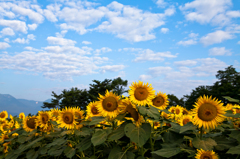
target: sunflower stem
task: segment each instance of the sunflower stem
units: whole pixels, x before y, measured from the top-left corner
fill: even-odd
[[[152,133],[150,133],[150,141],[151,147],[151,151],[154,151],[154,144],[152,140]],[[154,125],[153,123],[152,130],[154,130]],[[151,132],[152,132],[152,131],[151,130]]]
[[[200,140],[202,140],[203,128],[204,127],[201,127],[200,132]]]
[[[141,150],[141,156],[145,157],[144,156],[144,150],[142,145]]]

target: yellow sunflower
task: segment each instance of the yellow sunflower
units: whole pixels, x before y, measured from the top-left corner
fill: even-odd
[[[131,109],[127,112],[131,115],[130,119],[129,117],[125,117],[126,119],[131,120],[132,120],[134,124],[138,127],[140,127],[144,121],[144,119],[142,115],[138,113],[137,109],[133,108]]]
[[[50,113],[46,111],[38,111],[38,116],[37,116],[39,124],[39,127],[42,128],[43,128],[43,130],[48,128],[49,124],[48,124],[51,118],[51,113]]]
[[[123,109],[122,108],[126,106],[122,105],[120,101],[119,100],[120,97],[116,95],[112,92],[108,92],[108,90],[106,90],[106,92],[105,96],[103,96],[99,94],[100,98],[97,98],[100,100],[96,102],[97,104],[96,106],[98,110],[102,115],[104,117],[109,117],[111,119],[117,117],[117,115],[121,112],[119,111]]]
[[[51,120],[53,121],[57,121],[59,116],[60,116],[61,111],[57,108],[58,109],[53,108],[53,110],[52,108],[50,112],[51,116]]]
[[[32,116],[31,118],[31,116],[27,116],[23,121],[23,129],[28,132],[30,132],[37,128],[38,124],[37,117],[36,116]]]
[[[164,95],[162,92],[158,92],[154,99],[152,100],[153,106],[159,109],[163,109],[162,110],[166,109],[166,108],[169,104],[168,97],[165,92]]]
[[[182,115],[183,110],[181,106],[177,105],[174,110],[175,116],[177,117],[181,117]]]
[[[57,123],[60,124],[60,127],[64,128],[64,127],[68,129],[74,129],[75,125],[76,125],[76,121],[75,112],[73,108],[69,108],[65,107],[60,114],[59,119],[58,117]]]
[[[225,113],[225,108],[223,107],[223,103],[222,103],[216,99],[212,99],[212,96],[209,97],[204,95],[203,98],[201,95],[197,100],[197,102],[195,102],[194,109],[192,110],[193,120],[192,120],[194,125],[197,125],[200,129],[203,125],[203,127],[208,129],[210,128],[214,129],[220,122],[224,121],[225,117],[224,115]]]
[[[76,122],[76,126],[75,124],[77,130],[78,129],[79,129],[83,127],[82,123],[81,125],[80,123],[83,121],[81,120],[78,121],[78,119],[84,119],[84,111],[80,110],[80,108],[73,108],[75,112],[75,116],[76,120],[75,118]]]
[[[10,122],[6,122],[0,125],[0,130],[3,132],[10,128],[9,123]]]
[[[9,137],[7,133],[7,131],[5,131],[1,134],[0,139],[0,143],[4,142],[6,139],[9,139]]]
[[[166,119],[170,119],[169,118],[170,115],[162,111],[161,114],[162,117]]]
[[[96,116],[101,116],[101,115],[96,106],[97,106],[97,104],[94,100],[93,102],[91,102],[88,104],[86,112],[87,112],[87,118],[90,118]]]
[[[125,99],[120,100],[121,104],[125,106],[124,110],[122,111],[123,113],[128,112],[133,108],[136,109],[136,105],[135,104],[131,102],[129,98],[125,98]]]
[[[173,106],[169,108],[168,111],[174,114],[175,112],[175,106]]]
[[[213,151],[206,151],[202,149],[199,150],[197,149],[198,152],[195,157],[197,159],[219,159],[218,155]]]
[[[22,111],[19,115],[20,120],[21,119],[24,119],[25,117],[25,115]]]
[[[2,121],[8,118],[8,114],[7,111],[2,111],[0,114],[0,121]]]
[[[149,87],[147,82],[147,84],[143,84],[143,82],[139,81],[139,83],[133,82],[132,85],[128,88],[130,88],[129,92],[130,100],[136,104],[140,106],[145,106],[146,104],[150,105],[154,105],[152,103],[152,101],[155,97],[155,89],[154,91],[150,83]]]
[[[178,124],[179,122],[180,126],[183,126],[189,122],[193,121],[192,120],[192,116],[188,115],[184,115],[178,120]]]
[[[4,149],[3,150],[4,153],[7,153],[8,151],[8,144],[10,144],[10,142],[7,142],[3,144]]]
[[[183,107],[182,110],[183,108],[182,114],[184,115],[188,115],[189,113],[189,111],[187,109]]]

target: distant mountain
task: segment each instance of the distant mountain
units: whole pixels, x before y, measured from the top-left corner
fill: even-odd
[[[38,111],[44,110],[48,110],[40,107],[43,106],[43,102],[51,102],[51,99],[48,99],[44,101],[38,101],[22,99],[17,99],[14,97],[8,94],[0,94],[0,111],[1,113],[4,109],[5,110],[10,114],[14,116],[17,115],[18,117],[19,113],[24,112],[26,116],[27,115],[30,113],[36,115]]]

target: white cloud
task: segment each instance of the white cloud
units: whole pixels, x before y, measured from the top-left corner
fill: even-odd
[[[47,37],[47,40],[49,44],[58,45],[60,45],[65,46],[63,45],[68,46],[74,46],[77,42],[70,39],[67,39],[59,37],[55,37],[49,36],[51,37]]]
[[[185,46],[192,45],[193,45],[197,43],[198,42],[192,39],[184,41],[180,41],[176,44]]]
[[[28,46],[23,49],[25,49],[31,51],[42,51],[42,50],[34,48],[32,47]]]
[[[190,33],[188,36],[191,38],[195,38],[200,34],[196,33]]]
[[[148,69],[151,76],[156,77],[163,75],[173,70],[171,69],[173,68],[166,66],[168,67],[161,66],[157,66],[159,67],[151,67]]]
[[[5,49],[9,47],[11,46],[7,43],[5,42],[0,42],[0,49],[3,50],[1,49]]]
[[[31,30],[35,30],[36,29],[38,25],[34,23],[35,24],[28,24],[29,29]]]
[[[197,61],[195,60],[186,60],[182,61],[175,61],[174,64],[180,66],[193,66],[197,64]]]
[[[50,10],[46,9],[44,9],[44,15],[49,21],[53,22],[57,22],[58,20],[56,16],[57,15],[53,15],[55,14]]]
[[[167,28],[161,28],[161,32],[165,34],[170,30]]]
[[[113,72],[117,72],[125,68],[125,66],[123,65],[104,65],[106,66],[101,66],[101,70],[102,68],[101,72],[104,73],[107,71]]]
[[[209,49],[209,55],[215,56],[219,56],[228,55],[228,56],[232,54],[233,53],[229,50],[226,50],[225,47],[216,47]]]
[[[211,23],[215,25],[224,25],[229,23],[231,21],[230,20],[226,15],[226,10],[230,8],[230,6],[232,6],[231,0],[194,0],[194,1],[186,3],[182,6],[179,7],[180,9],[184,14],[186,19],[190,21],[195,21],[201,24]]]
[[[82,45],[83,44],[87,45],[92,44],[91,42],[87,41],[82,41]]]
[[[35,36],[33,34],[29,34],[29,36],[28,34],[26,39],[24,38],[18,38],[14,40],[12,40],[13,43],[17,43],[26,44],[27,42],[27,45],[30,41],[31,40],[35,40]]]
[[[240,41],[238,41],[237,44],[240,44]]]
[[[164,0],[158,0],[154,3],[156,3],[158,7],[162,8],[166,8],[164,7],[168,4],[165,2],[164,1]]]
[[[35,36],[33,34],[29,34],[28,36],[27,34],[27,39],[31,40],[35,40]]]
[[[8,20],[0,19],[0,25],[2,26],[6,26],[14,30],[15,31],[19,31],[25,33],[27,33],[28,27],[27,29],[26,23],[18,20]]]
[[[152,76],[150,75],[143,75],[145,74],[139,76],[139,78],[140,81],[146,81],[152,79]]]
[[[99,55],[102,51],[103,53],[110,52],[113,50],[107,47],[103,47],[100,49],[96,49],[95,52],[96,53],[95,56],[96,54]]]
[[[0,33],[3,35],[1,36],[6,36],[7,35],[11,36],[15,35],[14,31],[10,28],[8,26],[7,28],[3,28],[1,32]]]
[[[220,30],[217,30],[217,31],[210,33],[205,36],[201,37],[200,42],[202,43],[206,46],[211,45],[216,43],[220,43],[225,40],[232,39],[233,37],[233,35],[228,32]]]
[[[229,11],[225,14],[228,16],[233,18],[237,18],[240,17],[240,11]]]
[[[8,43],[10,42],[9,38],[4,38],[4,41]]]

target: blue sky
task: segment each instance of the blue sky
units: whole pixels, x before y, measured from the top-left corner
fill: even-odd
[[[240,1],[236,0],[151,0],[134,1],[124,0],[115,1],[103,0],[81,1],[52,0],[42,1],[0,1],[0,94],[9,94],[17,98],[41,101],[51,98],[51,90],[59,94],[62,90],[77,87],[81,89],[87,89],[94,79],[102,81],[106,79],[112,79],[120,77],[124,80],[128,80],[128,87],[133,82],[141,81],[151,83],[156,93],[160,91],[169,94],[173,94],[180,98],[187,94],[200,85],[212,85],[216,80],[217,70],[223,70],[231,65],[239,72],[240,68]]]

